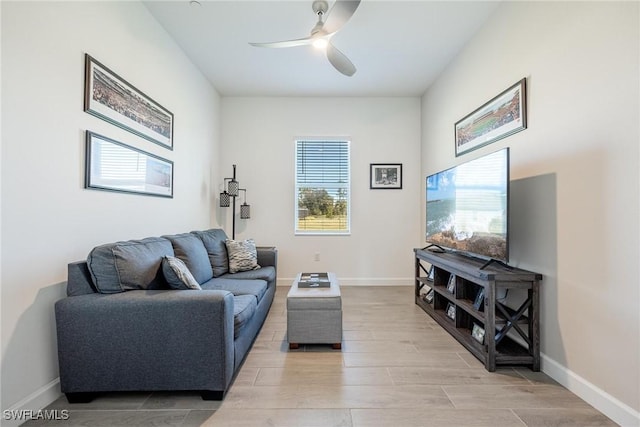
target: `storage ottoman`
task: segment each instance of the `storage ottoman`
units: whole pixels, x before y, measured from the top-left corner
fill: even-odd
[[[334,349],[341,349],[342,333],[342,310],[340,289],[335,273],[327,273],[331,285],[327,288],[299,288],[298,284],[300,280],[301,274],[298,275],[287,295],[287,338],[290,349],[296,349],[301,344],[332,344]]]

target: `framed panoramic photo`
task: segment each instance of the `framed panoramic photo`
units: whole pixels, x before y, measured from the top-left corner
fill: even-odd
[[[402,164],[370,164],[370,189],[402,189]]]
[[[166,109],[89,55],[85,53],[85,88],[84,111],[169,149],[173,149],[173,127],[174,117],[172,113]]]
[[[86,130],[85,188],[172,198],[173,194],[173,162],[135,148],[109,138],[97,134]]]
[[[527,128],[526,113],[526,78],[522,79],[474,111],[463,118],[455,124],[455,152],[458,156],[523,130]]]

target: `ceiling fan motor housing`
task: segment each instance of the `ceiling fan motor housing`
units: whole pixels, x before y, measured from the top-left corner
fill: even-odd
[[[324,14],[327,12],[328,8],[328,2],[324,0],[315,0],[312,4],[312,8],[316,15],[320,14]]]

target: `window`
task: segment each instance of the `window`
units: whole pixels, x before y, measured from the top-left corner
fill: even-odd
[[[296,165],[295,188],[296,203],[295,214],[295,234],[350,234],[350,149],[348,141],[298,140],[296,144]]]

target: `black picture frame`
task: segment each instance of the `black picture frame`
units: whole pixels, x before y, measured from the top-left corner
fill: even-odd
[[[370,189],[402,189],[402,163],[370,163]]]
[[[473,308],[479,311],[482,311],[484,306],[483,301],[484,303],[484,294],[485,290],[483,286],[478,292],[476,295],[473,306],[475,307]]]
[[[90,189],[173,198],[173,182],[174,166],[172,161],[160,157],[90,131],[86,131],[85,176],[85,188]]]
[[[173,150],[173,137],[174,115],[168,110],[88,54],[85,54],[85,77],[84,100],[84,111],[99,118],[168,149]]]
[[[521,131],[527,128],[526,78],[523,78],[478,108],[455,123],[454,132],[455,153],[456,157]]]
[[[428,303],[432,303],[434,298],[435,293],[433,289],[430,289],[424,296],[424,301],[426,301]]]
[[[478,324],[474,323],[471,334],[474,339],[481,344],[484,344],[485,334],[485,329],[483,328],[479,325]]]
[[[447,285],[447,291],[452,294],[455,294],[456,276],[453,274],[452,273],[449,277]]]
[[[446,312],[447,317],[455,321],[456,317],[456,307],[453,303],[449,302],[447,305]]]
[[[427,276],[427,280],[433,282],[435,277],[435,268],[432,264],[431,267],[429,269]]]

